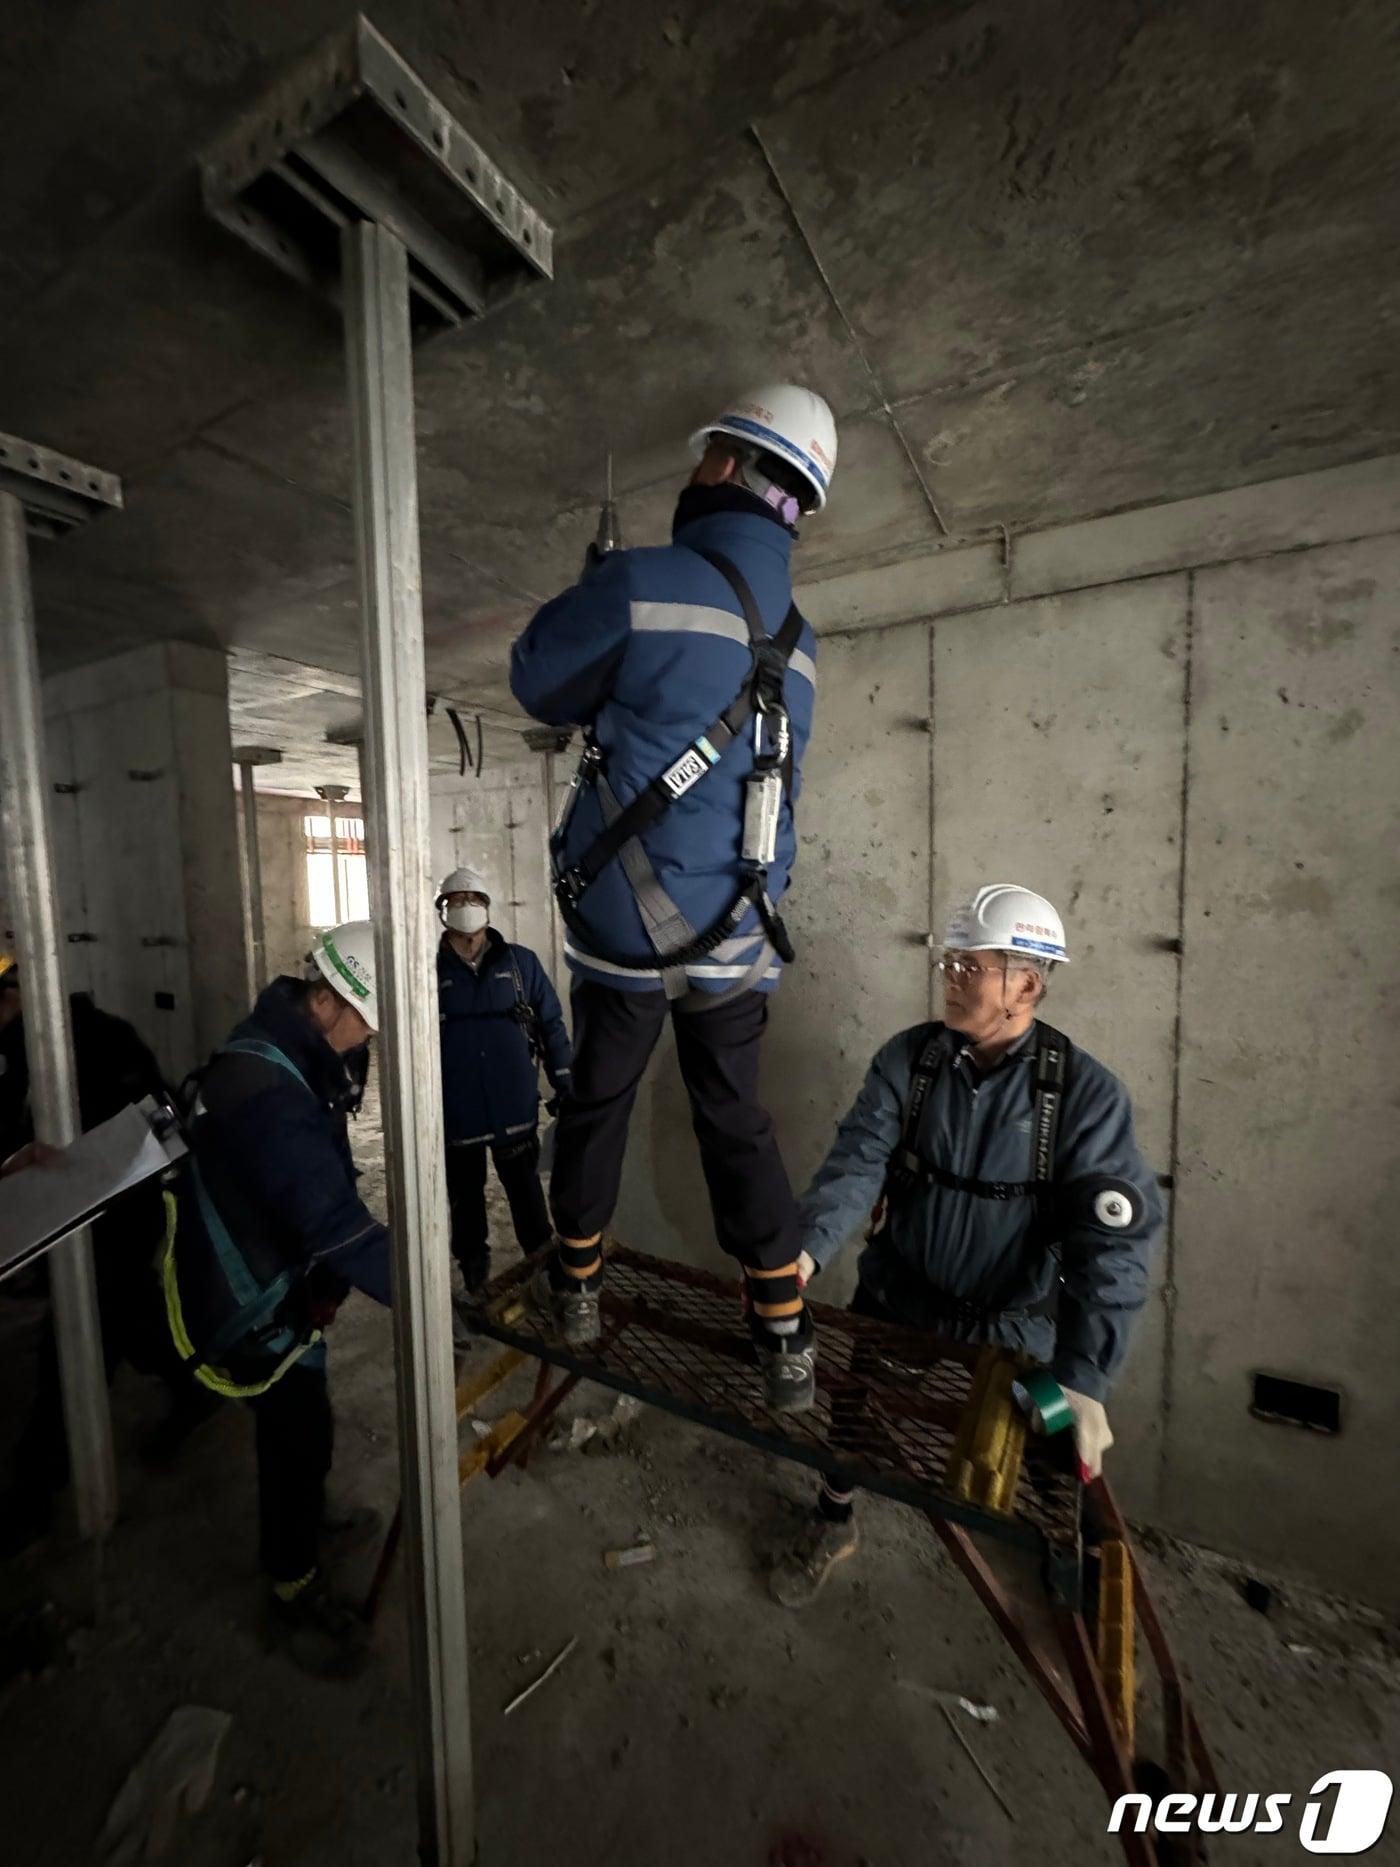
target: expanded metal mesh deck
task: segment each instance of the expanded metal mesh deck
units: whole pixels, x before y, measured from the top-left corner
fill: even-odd
[[[807,1414],[779,1415],[768,1410],[735,1282],[614,1245],[607,1258],[602,1300],[603,1334],[598,1342],[580,1350],[568,1347],[528,1298],[528,1279],[541,1256],[520,1264],[491,1283],[475,1325],[479,1332],[673,1413],[1004,1540],[1040,1549],[1078,1552],[1080,1488],[1057,1441],[1028,1438],[1012,1510],[995,1513],[951,1494],[945,1482],[949,1461],[982,1350],[920,1332],[901,1330],[818,1302],[810,1305],[819,1335],[817,1403]]]

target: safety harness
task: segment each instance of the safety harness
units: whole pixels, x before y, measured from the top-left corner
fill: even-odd
[[[317,1328],[294,1329],[281,1313],[294,1284],[294,1273],[285,1270],[264,1285],[257,1280],[212,1201],[192,1149],[187,1161],[190,1184],[203,1226],[237,1308],[213,1335],[204,1356],[196,1349],[185,1322],[175,1259],[177,1201],[166,1193],[166,1235],[162,1261],[162,1279],[168,1322],[176,1351],[202,1385],[227,1398],[252,1398],[264,1392],[322,1339]],[[258,1357],[277,1357],[266,1378],[241,1383],[213,1360],[251,1342]],[[214,1054],[252,1054],[285,1070],[311,1094],[315,1094],[299,1069],[276,1045],[253,1038],[233,1039]]]
[[[1072,1049],[1069,1039],[1056,1029],[1037,1020],[1033,1086],[1034,1104],[1031,1145],[1031,1178],[1020,1182],[987,1181],[951,1173],[934,1162],[919,1148],[919,1133],[929,1093],[943,1063],[945,1048],[941,1041],[945,1027],[937,1024],[925,1041],[913,1067],[909,1100],[899,1144],[891,1160],[888,1177],[901,1191],[919,1184],[934,1184],[979,1198],[1001,1201],[1030,1196],[1036,1201],[1037,1217],[1048,1220],[1052,1206],[1056,1141]]]
[[[1054,1239],[1050,1230],[1055,1218],[1055,1152],[1061,1110],[1068,1083],[1072,1045],[1060,1031],[1038,1021],[1034,1061],[1031,1178],[1018,1182],[988,1181],[952,1173],[931,1160],[919,1147],[920,1130],[930,1091],[944,1061],[943,1024],[934,1025],[922,1047],[912,1071],[909,1101],[898,1147],[892,1157],[874,1231],[887,1219],[888,1193],[907,1193],[918,1186],[935,1185],[998,1202],[1027,1196],[1035,1201],[1037,1223],[1053,1251]],[[918,1294],[925,1311],[957,1329],[972,1323],[983,1327],[1005,1312],[1003,1305],[976,1302],[924,1286]],[[1052,1282],[1050,1291],[1024,1308],[1028,1316],[1052,1316],[1058,1307],[1057,1282]]]
[[[709,1009],[751,988],[765,974],[774,951],[787,963],[794,957],[790,938],[768,894],[768,869],[774,857],[782,804],[792,786],[792,737],[785,697],[785,674],[804,625],[794,604],[777,633],[769,637],[750,587],[736,566],[718,551],[699,552],[729,583],[747,624],[752,660],[747,678],[732,702],[668,767],[623,808],[605,775],[605,753],[588,730],[579,767],[562,803],[550,843],[555,898],[566,927],[597,957],[628,972],[659,969],[668,998],[687,1010],[693,998]],[[755,767],[746,784],[741,883],[732,903],[709,929],[697,932],[661,885],[640,838],[718,765],[723,754],[753,722]],[[620,860],[655,954],[642,959],[599,950],[596,934],[579,912],[580,902],[612,860]],[[736,986],[722,994],[690,993],[685,968],[709,955],[736,932],[752,908],[757,909],[765,935],[756,959]],[[574,863],[564,863],[563,848],[569,822],[585,787],[597,792],[605,827]]]

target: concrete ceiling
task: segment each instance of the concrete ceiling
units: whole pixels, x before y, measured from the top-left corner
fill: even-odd
[[[317,667],[258,650],[234,648],[229,655],[229,711],[233,746],[280,750],[280,762],[255,767],[254,780],[256,790],[311,796],[318,784],[348,784],[353,798],[360,797],[359,739],[362,719],[359,675]],[[428,720],[429,767],[434,775],[450,776],[463,772],[459,741],[445,709],[455,705],[468,740],[471,775],[480,752],[482,768],[516,764],[533,757],[522,741],[523,721],[516,710],[479,712],[471,696],[438,694]]]
[[[488,708],[508,709],[506,650],[535,603],[572,579],[593,522],[605,448],[616,454],[625,528],[638,543],[664,538],[688,431],[742,382],[789,374],[821,388],[842,418],[841,467],[830,512],[807,528],[800,561],[806,578],[1006,524],[1016,530],[1400,450],[1399,10],[1388,0],[1318,7],[1303,0],[1063,0],[1053,7],[1009,0],[781,0],[721,9],[702,0],[379,0],[370,16],[557,226],[556,283],[417,353],[429,681]],[[69,665],[160,634],[225,644],[265,671],[288,660],[349,674],[357,660],[340,333],[332,316],[200,215],[193,159],[295,53],[349,16],[334,0],[111,0],[103,8],[11,7],[0,100],[0,425],[121,472],[128,510],[35,555],[46,662]]]

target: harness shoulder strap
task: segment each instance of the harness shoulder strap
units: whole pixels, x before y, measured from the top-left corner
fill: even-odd
[[[510,943],[506,943],[506,952],[512,980],[515,1003],[515,1015],[524,1035],[532,1061],[537,1062],[542,1054],[542,1046],[536,1012],[525,992],[522,976],[514,948]]]
[[[281,1068],[294,1077],[309,1094],[314,1094],[302,1071],[275,1045],[268,1041],[252,1038],[234,1038],[222,1046],[215,1054],[242,1054],[256,1056]]]
[[[1039,1187],[1048,1187],[1054,1180],[1056,1146],[1063,1100],[1067,1089],[1072,1046],[1065,1035],[1048,1024],[1037,1021],[1034,1069],[1034,1108],[1032,1138],[1032,1180]]]
[[[917,1153],[917,1138],[928,1096],[942,1064],[943,1049],[941,1041],[945,1027],[940,1021],[931,1026],[916,1057],[911,1073],[910,1092],[900,1139],[901,1152]]]

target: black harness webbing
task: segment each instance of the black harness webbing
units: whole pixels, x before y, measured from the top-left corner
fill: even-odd
[[[506,942],[506,952],[513,984],[514,1004],[511,1015],[519,1026],[525,1039],[531,1062],[538,1064],[543,1056],[543,1042],[537,1014],[534,1007],[526,995],[521,974],[513,949]]]
[[[1033,1196],[1041,1217],[1047,1217],[1053,1194],[1056,1142],[1072,1047],[1068,1039],[1056,1029],[1037,1020],[1033,1091],[1034,1101],[1031,1148],[1031,1178],[1020,1182],[987,1181],[951,1173],[929,1159],[918,1147],[919,1133],[928,1096],[943,1061],[942,1026],[937,1026],[924,1043],[913,1069],[909,1102],[899,1144],[891,1163],[890,1178],[898,1185],[930,1183],[986,1199],[1000,1201]]]
[[[699,552],[724,577],[738,601],[748,629],[752,661],[744,685],[724,712],[662,773],[620,809],[574,864],[562,865],[562,839],[583,786],[597,788],[605,757],[593,738],[586,736],[582,759],[551,841],[554,895],[565,924],[598,957],[625,970],[652,971],[660,960],[665,969],[682,969],[709,954],[736,932],[751,908],[757,908],[768,940],[786,962],[794,953],[783,923],[768,896],[766,867],[751,863],[732,904],[710,929],[698,934],[688,928],[676,943],[653,940],[658,952],[644,959],[599,951],[596,933],[577,911],[584,894],[610,862],[620,857],[682,797],[706,777],[758,713],[777,724],[777,746],[755,753],[755,772],[780,769],[785,793],[791,795],[792,747],[784,694],[786,670],[802,630],[802,616],[793,604],[775,636],[768,636],[751,590],[738,568],[720,552]],[[652,930],[653,918],[644,914],[644,923]]]

